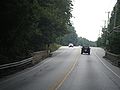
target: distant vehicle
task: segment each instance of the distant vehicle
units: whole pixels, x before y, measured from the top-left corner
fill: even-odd
[[[81,53],[81,54],[86,53],[89,55],[90,55],[90,47],[88,46],[82,46]]]
[[[70,47],[72,47],[75,46],[71,43],[70,42],[68,46]]]

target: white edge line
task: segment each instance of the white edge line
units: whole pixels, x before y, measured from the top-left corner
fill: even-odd
[[[26,68],[26,69],[11,75],[10,77],[8,76],[9,77],[1,82],[0,83],[1,84],[2,84],[10,80],[12,80],[20,77],[33,71],[36,69],[40,68],[41,67],[45,64],[50,62],[51,60],[52,59],[54,58],[49,58],[50,59],[46,58],[47,60],[44,59],[44,60],[33,66],[29,68]],[[61,53],[57,55],[58,56],[64,53],[64,52]],[[13,78],[13,76],[14,76],[14,77]]]
[[[120,76],[118,75],[111,69],[102,61],[98,55],[94,52],[94,53],[96,56],[105,67],[109,70],[120,79]]]

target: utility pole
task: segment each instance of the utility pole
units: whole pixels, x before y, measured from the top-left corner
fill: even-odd
[[[104,29],[106,29],[107,25],[106,24],[106,20],[104,20]]]
[[[105,30],[105,40],[106,50],[108,50],[109,40],[108,36],[109,36],[108,26],[110,21],[109,18],[110,20],[110,11],[104,13],[107,13],[107,21],[105,21],[105,25],[107,23]]]
[[[108,14],[107,18],[108,16],[107,24],[107,28],[109,23],[110,19],[109,21],[110,17],[110,11],[107,11],[109,12],[105,12]]]
[[[114,19],[114,27],[116,27],[116,22],[117,10],[117,6],[118,6],[116,2],[115,7],[114,16],[115,14]]]

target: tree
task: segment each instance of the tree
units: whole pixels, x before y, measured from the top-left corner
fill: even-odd
[[[71,11],[72,7],[72,3],[71,0],[2,0],[0,4],[1,6],[1,20],[2,24],[0,36],[0,56],[3,57],[2,60],[3,63],[3,58],[7,58],[9,59],[4,59],[8,62],[12,62],[15,60],[17,60],[25,58],[30,56],[30,52],[46,49],[46,45],[55,42],[57,37],[62,36],[67,33],[68,33],[67,28],[68,23],[70,26],[70,19],[72,16]]]
[[[107,29],[103,30],[103,33],[101,37],[101,41],[99,38],[97,42],[101,42],[102,44],[100,46],[102,45],[103,46],[107,49],[107,51],[117,54],[120,54],[120,32],[116,32],[116,30],[119,30],[119,28],[115,29],[116,27],[120,27],[120,18],[119,20],[120,16],[120,1],[118,0],[116,4],[113,9],[111,16],[110,21],[108,25]],[[110,42],[107,42],[108,41]]]
[[[73,26],[66,26],[69,28],[67,28],[69,32],[69,33],[62,37],[57,38],[57,43],[62,44],[60,45],[65,45],[65,46],[69,44],[69,43],[73,43],[75,45],[79,45],[83,46],[81,45],[92,46],[96,46],[96,42],[90,41],[88,39],[80,37],[77,36],[75,29]]]
[[[90,41],[88,39],[80,37],[78,37],[78,45],[84,46],[88,46],[95,47],[96,46],[96,42]]]
[[[62,44],[60,45],[65,45],[65,46],[69,44],[70,43],[74,43],[72,44],[77,45],[77,39],[78,37],[75,30],[73,26],[71,26],[67,25],[67,27],[68,31],[70,32],[62,37],[57,38],[57,43]]]

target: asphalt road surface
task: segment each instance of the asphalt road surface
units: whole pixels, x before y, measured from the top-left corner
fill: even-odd
[[[48,58],[36,65],[30,68],[24,70],[18,73],[7,77],[8,78],[2,79],[0,81],[0,90],[120,90],[120,69],[114,66],[102,58],[104,55],[104,50],[100,48],[91,48],[91,54],[89,55],[86,54],[80,55],[81,47],[68,47],[63,46],[53,53],[53,56]]]

